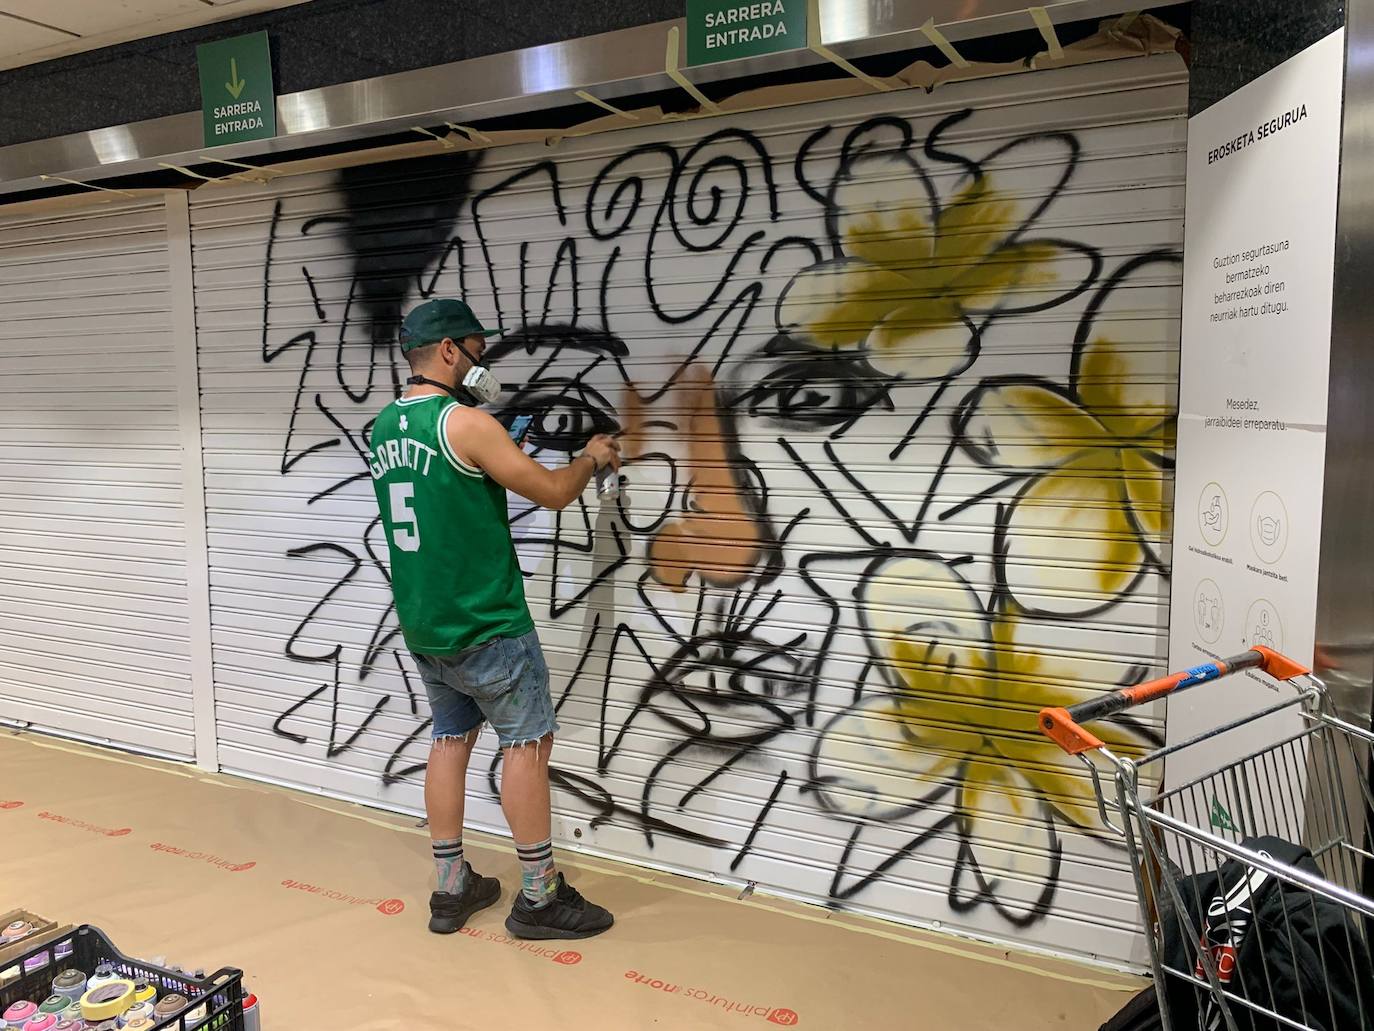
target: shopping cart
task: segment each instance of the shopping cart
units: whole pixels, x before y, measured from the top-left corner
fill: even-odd
[[[1338,717],[1320,680],[1304,667],[1265,647],[1064,708],[1047,708],[1040,713],[1039,729],[1090,770],[1101,820],[1127,843],[1147,933],[1154,980],[1165,1031],[1280,1029],[1355,1031],[1374,1027],[1374,978],[1367,958],[1374,921],[1369,843],[1374,809],[1369,778],[1370,732]],[[1083,724],[1254,668],[1292,686],[1297,693],[1205,733],[1134,759],[1115,754]],[[1211,771],[1162,788],[1164,759]],[[1206,757],[1243,751],[1243,757],[1216,767]]]

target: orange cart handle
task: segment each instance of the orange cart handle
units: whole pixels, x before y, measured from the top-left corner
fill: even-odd
[[[1310,669],[1266,647],[1258,646],[1238,657],[1206,664],[1156,680],[1119,690],[1070,707],[1048,707],[1040,711],[1039,724],[1040,731],[1072,756],[1103,747],[1103,742],[1081,725],[1172,694],[1249,669],[1258,668],[1279,680],[1288,681],[1310,673]]]

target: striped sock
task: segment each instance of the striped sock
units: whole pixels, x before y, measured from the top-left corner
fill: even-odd
[[[546,839],[542,842],[526,845],[516,844],[517,855],[522,869],[522,892],[529,901],[537,906],[544,904],[550,899],[555,890],[556,884],[551,839]]]
[[[436,867],[438,891],[459,895],[464,889],[465,881],[464,851],[462,844],[462,837],[452,839],[432,840],[432,851]]]

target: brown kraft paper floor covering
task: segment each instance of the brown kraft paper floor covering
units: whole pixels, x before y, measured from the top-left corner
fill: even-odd
[[[425,928],[432,877],[427,836],[414,819],[152,760],[27,735],[0,736],[0,910],[22,906],[61,922],[96,924],[127,954],[146,959],[160,955],[187,968],[241,967],[261,1002],[264,1029],[286,1031],[515,1027],[558,1031],[799,1027],[1024,1031],[1096,1028],[1142,984],[1129,977],[759,895],[739,900],[737,889],[559,851],[556,857],[578,888],[616,913],[617,925],[603,937],[578,942],[519,943],[505,937],[503,923],[519,874],[507,840],[468,831],[464,844],[470,862],[503,882],[503,901],[474,917],[463,933],[441,938]]]

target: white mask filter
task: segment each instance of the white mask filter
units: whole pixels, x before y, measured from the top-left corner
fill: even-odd
[[[501,392],[501,384],[495,375],[488,369],[482,366],[473,366],[465,375],[462,384],[465,390],[470,394],[481,404],[490,404],[498,398]]]

